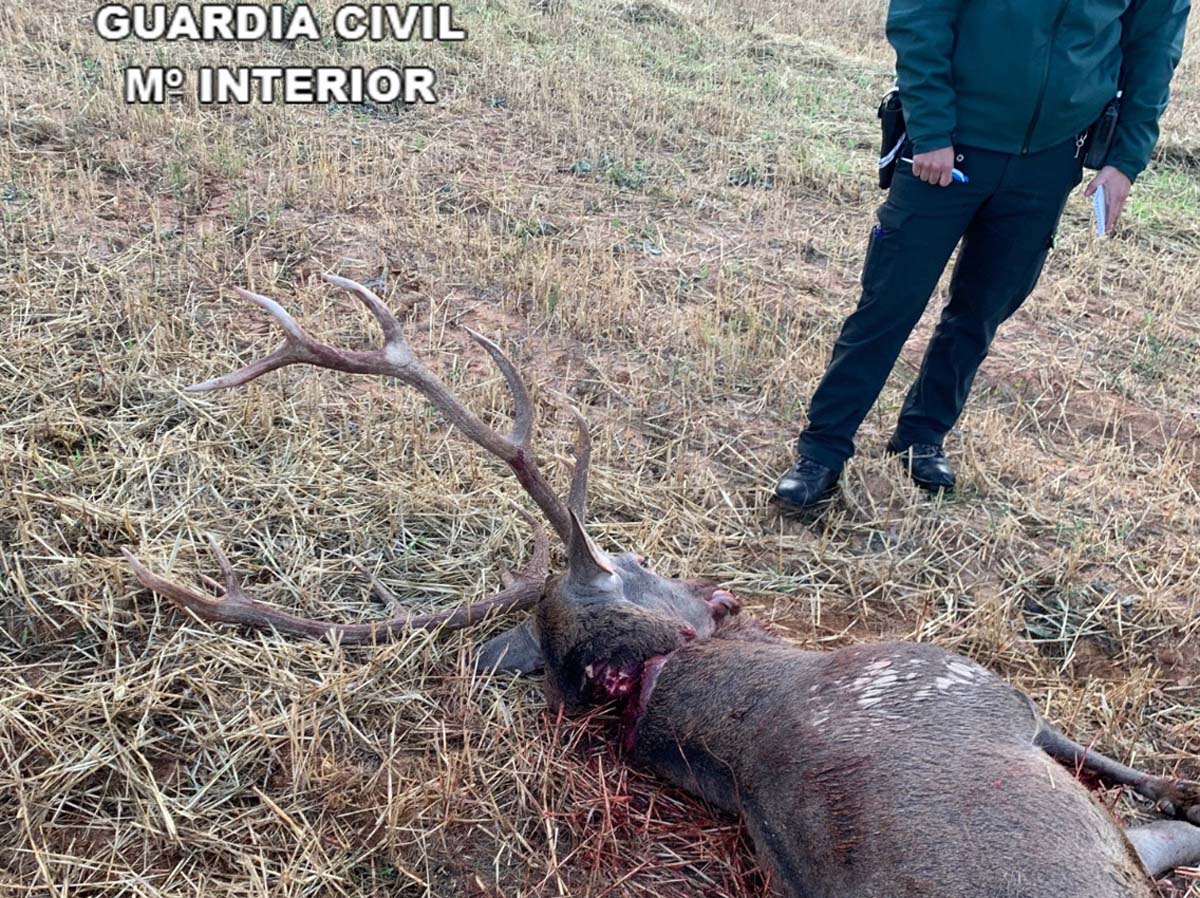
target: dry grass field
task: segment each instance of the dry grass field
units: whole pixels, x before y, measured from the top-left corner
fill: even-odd
[[[875,102],[891,77],[880,0],[609,2],[490,0],[455,7],[471,38],[462,44],[154,45],[100,42],[91,29],[95,2],[6,0],[0,18],[0,896],[766,896],[737,824],[623,766],[603,721],[559,722],[546,716],[537,680],[471,678],[470,647],[501,625],[360,649],[205,626],[138,587],[119,554],[126,545],[159,570],[193,583],[216,570],[204,537],[214,533],[262,598],[305,613],[355,621],[383,615],[349,562],[363,562],[416,610],[450,607],[493,588],[529,549],[515,482],[410,392],[381,380],[289,367],[238,391],[186,395],[181,388],[268,352],[279,336],[265,316],[232,293],[236,284],[279,298],[320,338],[364,348],[379,336],[353,299],[320,282],[325,270],[372,282],[407,318],[412,342],[477,410],[504,420],[504,385],[458,324],[497,338],[534,383],[542,457],[564,487],[574,404],[595,432],[591,513],[603,545],[644,550],[665,570],[717,579],[741,595],[753,613],[808,647],[895,636],[932,641],[967,654],[1019,683],[1074,737],[1136,765],[1200,776],[1200,55],[1195,27],[1154,166],[1138,184],[1116,240],[1090,237],[1086,201],[1073,199],[1042,285],[1000,337],[949,449],[961,470],[959,495],[932,503],[881,452],[927,336],[937,299],[864,429],[839,502],[812,521],[780,520],[767,503],[842,318],[852,307],[874,205]],[[438,107],[126,106],[120,98],[124,65],[219,63],[301,65],[433,64],[440,72]],[[1177,875],[1163,894],[1200,896],[1200,881]],[[1113,795],[1123,815],[1145,810]]]

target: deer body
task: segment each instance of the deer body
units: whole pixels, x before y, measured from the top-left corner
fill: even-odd
[[[791,898],[1148,898],[1152,887],[1133,847],[1109,814],[1070,773],[1036,745],[1043,724],[1028,698],[980,666],[931,646],[903,642],[856,646],[829,652],[806,652],[782,643],[718,638],[685,646],[660,663],[655,681],[643,693],[639,717],[627,737],[633,761],[672,783],[742,817],[774,885]]]
[[[237,291],[276,319],[285,340],[272,354],[189,389],[199,391],[239,386],[286,365],[308,365],[391,378],[422,393],[456,431],[504,462],[566,548],[567,571],[548,584],[549,548],[544,529],[532,519],[533,547],[528,563],[495,595],[451,612],[412,616],[380,585],[373,590],[393,611],[387,620],[348,624],[305,618],[252,597],[210,536],[223,581],[218,596],[157,575],[127,549],[124,554],[141,584],[203,620],[367,644],[419,628],[460,628],[497,614],[537,607],[537,617],[489,641],[477,655],[478,669],[531,671],[544,666],[549,705],[571,711],[616,699],[627,706],[625,744],[633,761],[743,819],[774,882],[793,898],[1146,898],[1152,894],[1147,875],[1200,859],[1200,786],[1137,771],[1084,749],[1044,723],[1028,698],[973,662],[929,646],[907,643],[856,646],[829,652],[803,652],[736,618],[739,603],[723,589],[659,575],[642,555],[606,555],[584,530],[590,438],[582,417],[568,494],[564,503],[538,468],[532,445],[533,409],[529,392],[510,359],[491,340],[467,331],[496,364],[512,395],[513,423],[509,434],[493,429],[461,402],[408,345],[400,322],[372,290],[342,277],[325,278],[361,300],[383,332],[383,346],[372,351],[340,349],[312,338],[279,304],[266,296]],[[1123,831],[1072,775],[1076,766],[1137,791],[1183,819]]]

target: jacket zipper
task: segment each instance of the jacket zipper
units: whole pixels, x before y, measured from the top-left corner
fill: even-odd
[[[1071,0],[1063,0],[1053,25],[1047,52],[1042,82],[1031,121],[1029,125],[1021,151],[1022,156],[1028,154],[1033,135],[1041,115],[1049,80],[1053,55],[1059,31]]]

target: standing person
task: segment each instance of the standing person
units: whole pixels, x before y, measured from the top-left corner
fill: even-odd
[[[907,138],[890,191],[869,241],[858,307],[845,321],[827,369],[810,403],[808,427],[798,437],[798,462],[776,485],[776,496],[788,508],[816,505],[836,488],[844,462],[854,453],[854,434],[878,396],[906,340],[919,319],[953,251],[962,242],[947,302],[886,449],[899,457],[915,484],[931,492],[954,489],[955,475],[944,454],[943,440],[958,418],[999,324],[1017,310],[1036,285],[1069,193],[1082,180],[1081,139],[1121,89],[1120,115],[1108,161],[1085,191],[1088,196],[1104,186],[1109,228],[1116,222],[1134,181],[1149,162],[1183,43],[1190,0],[890,0],[886,33],[896,52],[898,81]]]

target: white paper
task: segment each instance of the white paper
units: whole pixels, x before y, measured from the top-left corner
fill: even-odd
[[[1103,185],[1098,186],[1092,198],[1096,232],[1099,237],[1105,237],[1107,228],[1107,211],[1105,189]]]

